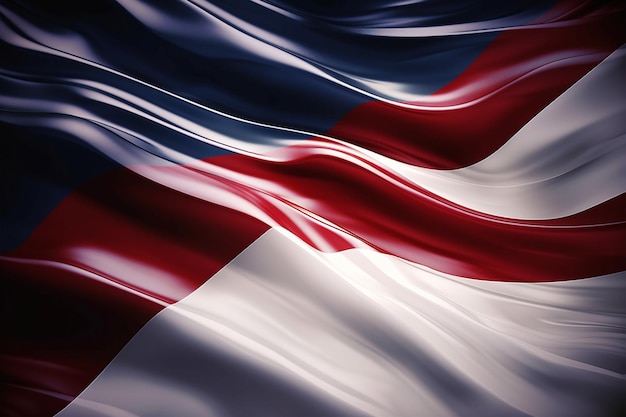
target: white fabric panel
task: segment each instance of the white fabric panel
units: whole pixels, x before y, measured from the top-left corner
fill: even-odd
[[[557,283],[510,283],[477,281],[450,276],[386,255],[360,249],[330,254],[317,252],[283,231],[272,228],[194,293],[154,317],[84,392],[61,413],[60,417],[132,416],[333,416],[356,415],[383,416],[568,416],[609,415],[624,385],[624,293],[626,282],[624,274]]]

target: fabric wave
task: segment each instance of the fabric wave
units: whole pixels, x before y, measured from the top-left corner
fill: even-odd
[[[501,415],[572,416],[621,414],[624,409],[624,274],[626,267],[625,188],[624,5],[607,1],[497,2],[366,1],[349,7],[333,2],[248,1],[97,1],[80,6],[74,2],[8,1],[0,5],[0,99],[1,150],[0,269],[3,296],[0,412],[8,416],[151,416],[348,415],[395,416]]]

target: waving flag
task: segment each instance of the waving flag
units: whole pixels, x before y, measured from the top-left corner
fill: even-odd
[[[404,1],[320,2],[271,0],[57,1],[14,0],[0,3],[0,118],[1,132],[0,281],[2,285],[0,412],[3,416],[117,417],[138,416],[607,416],[624,414],[626,352],[626,194],[625,5],[616,1]]]

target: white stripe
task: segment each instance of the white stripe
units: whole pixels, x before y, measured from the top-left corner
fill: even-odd
[[[519,219],[546,219],[563,217],[583,211],[626,192],[626,124],[626,109],[624,73],[626,51],[624,47],[614,53],[542,111],[497,151],[485,159],[469,167],[447,171],[420,168],[398,162],[367,151],[363,152],[424,188],[460,205],[488,214]]]
[[[153,318],[79,397],[58,415],[63,417],[124,416],[221,416],[370,415],[374,416],[523,415],[575,417],[606,414],[615,401],[622,399],[624,344],[624,274],[568,282],[534,284],[475,281],[446,275],[390,256],[360,249],[330,254],[317,252],[282,230],[271,229],[198,290]]]

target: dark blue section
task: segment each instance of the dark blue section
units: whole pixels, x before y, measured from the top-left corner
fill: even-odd
[[[67,60],[51,55],[14,48],[0,42],[0,54],[12,58],[10,62],[32,61],[32,71],[38,66],[45,68],[61,68],[67,66],[64,77],[55,78],[20,74],[8,63],[6,72],[0,67],[0,89],[4,98],[0,101],[5,109],[10,109],[12,113],[17,113],[22,121],[15,121],[30,127],[38,117],[37,112],[44,114],[56,114],[63,109],[62,104],[87,111],[88,115],[108,122],[113,126],[121,126],[132,132],[137,132],[163,146],[194,158],[201,159],[231,153],[223,149],[206,143],[133,113],[134,104],[118,97],[113,97],[108,91],[73,83],[72,79],[80,80],[89,74],[89,81],[95,81],[104,86],[113,86],[123,93],[128,93],[171,113],[184,115],[186,119],[194,121],[226,135],[233,134],[232,130],[243,127],[241,123],[235,126],[219,117],[153,89],[138,84],[130,80],[101,71],[91,71],[92,67],[76,65],[67,65]],[[130,106],[131,110],[112,105],[103,101],[109,97],[118,100],[124,105]],[[88,142],[90,138],[80,138],[78,132],[71,132],[77,142]],[[104,97],[99,100],[86,96],[86,93],[96,93]],[[12,117],[10,113],[0,114],[0,120]],[[18,105],[15,101],[27,99],[27,103]],[[144,109],[147,114],[157,117],[148,110]],[[5,141],[11,140],[3,134]],[[22,69],[29,66],[22,64]],[[53,141],[49,146],[55,146]],[[47,132],[42,128],[41,133]]]
[[[464,0],[425,0],[406,2],[401,2],[390,0],[362,0],[356,1],[334,0],[267,0],[267,2],[317,23],[347,28],[366,27],[372,28],[381,27],[427,27],[468,23],[500,19],[505,19],[512,24],[525,24],[531,19],[554,5],[557,0],[511,0],[507,1],[495,0],[470,1]],[[238,3],[233,1],[233,6]],[[226,4],[226,0],[220,2]]]
[[[113,0],[5,1],[2,5],[22,20],[0,15],[4,28],[0,28],[0,121],[1,195],[0,218],[0,251],[10,250],[24,241],[52,208],[80,184],[127,161],[118,154],[101,153],[90,144],[89,129],[64,131],[55,124],[47,125],[48,118],[75,118],[74,109],[83,109],[88,116],[131,133],[124,135],[112,128],[103,128],[112,143],[125,142],[121,148],[169,159],[164,149],[201,159],[229,152],[145,118],[151,108],[136,103],[148,103],[219,134],[258,144],[284,139],[307,139],[294,134],[263,128],[224,117],[132,80],[93,65],[14,45],[16,39],[32,41],[90,60],[200,104],[248,120],[317,133],[327,132],[343,115],[369,98],[285,61],[274,47],[348,81],[347,75],[405,85],[409,93],[426,94],[438,90],[456,78],[499,33],[419,38],[399,38],[369,35],[359,30],[366,28],[442,25],[505,18],[512,24],[522,24],[537,17],[553,3],[521,1],[449,2],[426,1],[392,8],[387,1],[271,1],[284,9],[283,14],[249,1],[220,0],[198,6],[186,1],[129,2],[129,11]],[[131,110],[106,103],[101,96],[121,100],[120,90],[139,100],[124,102]],[[95,121],[80,120],[93,128]],[[154,142],[141,141],[140,135]]]
[[[398,1],[388,0],[350,1],[329,0],[289,1],[271,0],[267,2],[291,13],[286,16],[270,8],[261,7],[252,2],[217,0],[211,3],[240,18],[284,39],[296,56],[308,57],[328,68],[368,79],[405,84],[405,91],[415,94],[430,94],[442,88],[467,68],[485,48],[501,32],[481,33],[467,35],[416,37],[401,36],[395,37],[367,33],[367,29],[380,28],[402,28],[440,26],[469,23],[481,24],[488,20],[501,19],[500,25],[505,26],[523,25],[535,19],[555,4],[557,0],[543,1],[515,0],[509,1],[492,0],[475,2],[460,0],[445,1],[435,0],[414,2],[406,5],[397,5]]]

